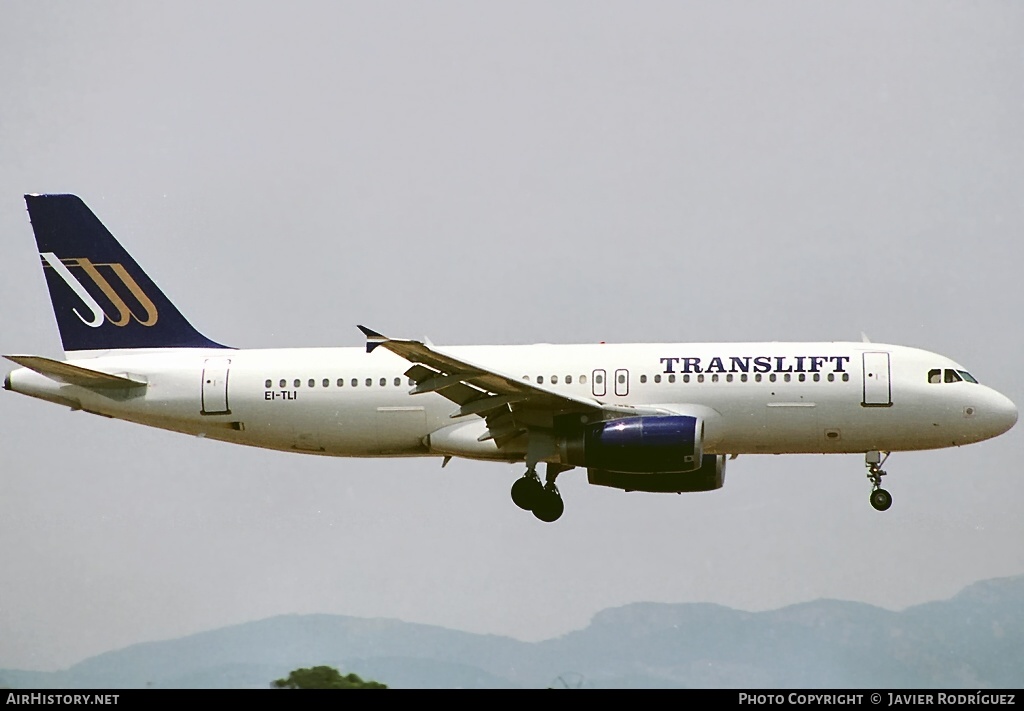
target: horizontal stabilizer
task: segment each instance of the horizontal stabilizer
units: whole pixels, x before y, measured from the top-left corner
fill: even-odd
[[[124,388],[145,387],[147,383],[124,377],[101,372],[64,362],[38,356],[16,356],[8,355],[4,357],[13,362],[58,382],[94,389],[111,388]]]

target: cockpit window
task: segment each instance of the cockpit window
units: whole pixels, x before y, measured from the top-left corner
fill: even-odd
[[[928,373],[928,382],[933,384],[942,382],[949,383],[960,382],[964,381],[977,384],[979,382],[968,372],[963,370],[945,369],[931,369]]]

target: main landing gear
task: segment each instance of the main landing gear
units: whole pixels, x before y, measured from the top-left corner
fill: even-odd
[[[867,477],[871,482],[873,487],[869,499],[872,507],[879,511],[884,511],[890,508],[892,501],[891,493],[881,487],[881,477],[887,473],[881,468],[889,456],[889,452],[883,453],[877,451],[868,451],[865,456],[865,464],[868,469]]]
[[[511,489],[511,496],[514,503],[522,509],[532,511],[536,518],[545,522],[554,522],[561,516],[564,510],[564,505],[560,494],[555,484],[555,480],[558,474],[571,468],[555,464],[548,463],[546,467],[546,483],[542,484],[534,466],[530,466],[524,475],[514,483]]]

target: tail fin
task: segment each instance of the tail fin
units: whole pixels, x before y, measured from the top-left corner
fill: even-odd
[[[65,351],[167,348],[225,348],[195,330],[83,202],[75,195],[25,195],[26,201],[55,315]]]

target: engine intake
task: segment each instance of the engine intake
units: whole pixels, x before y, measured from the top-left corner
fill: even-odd
[[[701,467],[704,426],[702,418],[693,416],[673,416],[635,417],[594,423],[586,426],[564,440],[564,460],[570,464],[612,472],[640,474],[691,472]]]

